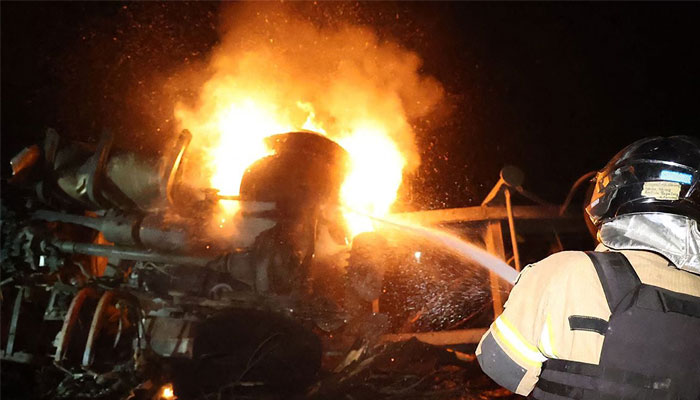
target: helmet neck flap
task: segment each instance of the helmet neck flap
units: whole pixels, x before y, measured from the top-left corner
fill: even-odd
[[[700,275],[700,233],[697,220],[680,215],[657,212],[637,213],[621,215],[607,221],[602,224],[598,233],[599,240],[607,247],[617,250],[644,250],[657,253],[668,259],[676,268]]]

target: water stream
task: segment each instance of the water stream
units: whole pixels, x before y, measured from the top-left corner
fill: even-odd
[[[366,216],[379,223],[399,229],[405,232],[409,232],[415,235],[420,236],[434,243],[441,244],[458,255],[472,260],[490,270],[512,285],[517,279],[518,273],[515,269],[496,256],[450,233],[436,229],[426,227],[405,221],[400,221],[393,219],[384,219],[366,215]]]

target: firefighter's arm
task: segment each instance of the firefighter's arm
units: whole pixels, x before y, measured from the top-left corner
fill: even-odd
[[[483,337],[476,351],[479,363],[485,373],[500,385],[520,395],[527,395],[532,391],[538,379],[542,364],[546,359],[555,357],[553,348],[551,323],[547,309],[551,292],[550,287],[557,279],[556,272],[562,265],[560,253],[524,269],[510,294],[503,313],[497,318]]]

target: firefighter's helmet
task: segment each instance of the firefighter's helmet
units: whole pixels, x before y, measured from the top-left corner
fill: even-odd
[[[638,140],[625,148],[612,158],[608,164],[597,174],[592,196],[586,210],[593,224],[598,227],[606,221],[618,216],[632,213],[659,212],[681,215],[700,221],[700,140],[687,136],[674,136],[672,137],[654,137]]]

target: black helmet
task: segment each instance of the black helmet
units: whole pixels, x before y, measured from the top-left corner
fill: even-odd
[[[687,216],[700,222],[700,152],[700,139],[685,136],[675,136],[667,138],[657,137],[647,138],[636,141],[619,152],[596,176],[596,180],[591,200],[585,210],[596,227],[608,219],[625,214],[645,212],[661,212]]]

